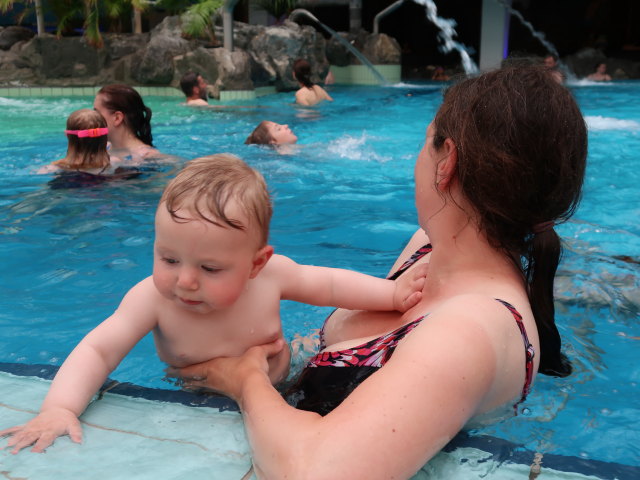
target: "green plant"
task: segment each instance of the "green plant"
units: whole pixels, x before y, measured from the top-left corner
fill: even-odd
[[[212,19],[217,10],[224,4],[224,0],[200,0],[199,2],[187,8],[181,16],[183,32],[188,36],[196,38],[206,35],[212,42],[217,43],[213,27]]]

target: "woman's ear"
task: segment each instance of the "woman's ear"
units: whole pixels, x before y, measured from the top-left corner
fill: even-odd
[[[121,125],[124,121],[124,116],[123,112],[119,111],[117,111],[113,113],[113,121],[115,126],[117,126]]]
[[[457,148],[452,139],[446,138],[442,147],[441,150],[443,154],[442,159],[438,162],[436,176],[437,174],[437,185],[439,190],[446,190],[451,184],[455,176],[457,164]]]
[[[254,256],[252,263],[252,267],[249,278],[255,278],[258,274],[264,267],[272,256],[274,252],[273,246],[267,245],[257,251]]]

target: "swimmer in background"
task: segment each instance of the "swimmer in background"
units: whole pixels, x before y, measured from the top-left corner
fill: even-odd
[[[611,76],[606,73],[607,67],[606,63],[600,61],[595,68],[595,72],[587,76],[587,80],[598,81],[610,81],[612,80]]]
[[[280,124],[270,121],[262,121],[245,140],[245,144],[285,145],[295,144],[298,139],[297,137],[286,124]]]
[[[293,73],[294,79],[298,82],[300,89],[295,93],[296,103],[305,106],[313,106],[325,100],[333,101],[333,99],[321,86],[314,84],[311,80],[311,66],[307,60],[299,59],[293,63]]]
[[[445,72],[442,66],[437,66],[434,71],[433,76],[432,74],[431,80],[436,81],[448,81],[450,78]]]
[[[109,154],[118,157],[124,162],[131,164],[137,164],[146,159],[161,156],[161,153],[152,144],[151,120],[152,112],[144,103],[138,92],[128,85],[115,84],[105,86],[98,91],[94,101],[94,109],[100,113],[105,119],[109,130],[108,139],[110,143]]]
[[[553,54],[547,54],[543,59],[543,64],[548,70],[556,81],[561,84],[564,82],[565,77],[563,73],[560,69],[559,60],[557,55]]]
[[[191,106],[208,106],[207,86],[207,82],[199,73],[190,71],[183,75],[180,81],[180,86],[186,97],[186,105]]]
[[[39,169],[37,173],[53,173],[63,171],[87,173],[97,175],[112,173],[114,166],[121,161],[116,157],[110,157],[107,148],[107,138],[108,132],[107,123],[103,116],[97,111],[88,109],[81,109],[71,113],[67,119],[65,133],[68,140],[67,152],[65,157],[55,161]]]
[[[124,357],[147,333],[153,332],[159,358],[172,367],[179,368],[222,356],[239,356],[251,347],[283,338],[280,316],[280,300],[286,299],[319,305],[333,305],[351,309],[394,310],[404,311],[420,302],[427,268],[405,280],[393,281],[340,269],[301,265],[286,257],[274,254],[274,248],[267,244],[272,205],[264,178],[240,159],[228,154],[218,154],[193,160],[167,185],[156,212],[153,274],[136,285],[126,294],[117,310],[85,337],[64,362],[53,381],[37,417],[22,425],[0,431],[0,436],[11,436],[7,444],[14,454],[31,444],[33,452],[42,452],[59,436],[68,434],[74,442],[81,442],[82,430],[78,419],[102,384]],[[269,360],[271,382],[275,384],[285,379],[289,369],[290,353],[288,348]]]

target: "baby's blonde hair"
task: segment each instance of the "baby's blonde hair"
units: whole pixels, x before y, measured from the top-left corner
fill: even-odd
[[[221,226],[221,222],[231,227],[245,231],[251,226],[257,227],[261,246],[267,245],[270,221],[272,214],[272,202],[263,176],[239,158],[231,154],[223,153],[198,158],[190,161],[166,187],[159,204],[165,203],[165,207],[175,221],[189,221],[176,213],[180,209],[187,209],[203,220]],[[229,218],[226,211],[230,201],[237,203],[249,220],[250,225],[245,225],[238,219]]]

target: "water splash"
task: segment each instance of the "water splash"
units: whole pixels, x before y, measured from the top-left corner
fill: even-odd
[[[504,7],[509,13],[517,18],[531,33],[547,50],[550,53],[554,55],[559,58],[559,55],[554,45],[549,41],[545,37],[544,33],[537,31],[530,22],[526,20],[520,12],[512,7],[509,3],[502,0],[496,0],[496,2]]]
[[[455,29],[456,23],[454,19],[445,19],[438,16],[437,11],[437,7],[433,0],[413,0],[417,3],[425,7],[427,16],[430,21],[440,29],[438,36],[442,43],[441,47],[443,52],[446,53],[455,50],[459,52],[464,70],[466,74],[477,74],[479,71],[477,66],[470,56],[465,46],[453,38],[457,36]]]

